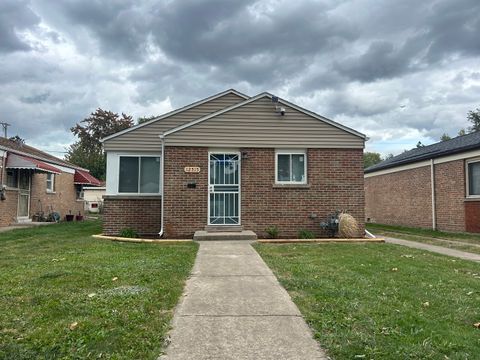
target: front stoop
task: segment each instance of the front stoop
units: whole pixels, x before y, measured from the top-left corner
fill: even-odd
[[[257,234],[250,230],[235,231],[231,231],[217,232],[219,231],[212,232],[201,230],[195,232],[193,239],[195,241],[218,241],[227,240],[225,241],[231,240],[235,241],[242,240],[250,241],[257,240]]]

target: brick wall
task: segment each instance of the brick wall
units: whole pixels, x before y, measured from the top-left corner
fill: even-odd
[[[366,216],[373,222],[387,224],[429,228],[432,228],[431,189],[431,169],[429,165],[424,167],[371,177],[365,178]],[[480,216],[477,212],[475,204],[469,206],[465,201],[465,173],[464,160],[457,160],[434,165],[435,173],[435,181],[436,225],[438,230],[449,231],[473,231],[465,228],[473,229],[476,216]]]
[[[264,228],[274,225],[278,226],[282,237],[297,237],[299,229],[311,230],[318,236],[325,236],[318,225],[332,212],[338,209],[348,210],[360,223],[360,227],[364,228],[363,150],[324,149],[309,149],[307,155],[307,172],[308,186],[289,188],[275,186],[275,149],[266,149],[250,148],[240,150],[248,154],[248,158],[242,161],[241,170],[242,224],[245,229],[254,230],[260,237],[265,236]],[[166,147],[165,152],[164,221],[165,238],[191,238],[196,230],[201,230],[207,225],[208,197],[208,148],[200,147]],[[160,228],[160,200],[144,198],[104,196],[104,233],[108,235],[117,235],[122,228],[131,227],[141,234],[157,234]],[[197,165],[201,169],[200,173],[184,173],[184,167]],[[196,183],[195,189],[187,187],[188,183]],[[310,214],[316,214],[315,220],[310,218]]]
[[[365,196],[366,202],[365,217],[372,222],[386,224],[419,227],[425,227],[427,228],[432,226],[431,207],[431,187],[430,183],[431,171],[429,166],[417,168],[378,176],[365,178]]]
[[[471,232],[480,233],[480,200],[470,201],[470,200],[465,202],[465,219],[466,231]]]
[[[308,149],[307,154],[307,187],[280,187],[275,184],[275,149],[241,149],[248,154],[248,158],[242,162],[242,223],[246,229],[254,230],[260,237],[266,237],[265,228],[274,225],[278,227],[280,231],[279,237],[292,238],[297,237],[299,230],[304,229],[312,231],[318,236],[326,236],[319,228],[319,223],[325,220],[327,215],[337,210],[346,210],[358,220],[363,230],[364,210],[363,169],[362,150],[318,149]],[[309,217],[313,214],[317,215],[313,220]]]
[[[457,160],[439,164],[435,164],[435,190],[436,212],[436,222],[438,230],[451,231],[465,231],[465,169],[463,160]]]
[[[0,202],[0,227],[8,226],[16,222],[17,213],[18,199],[18,190],[6,190],[6,199]]]
[[[63,220],[65,215],[71,213],[75,215],[79,213],[84,214],[84,200],[76,200],[76,190],[74,185],[73,174],[66,173],[56,174],[55,179],[54,192],[49,194],[46,190],[46,180],[47,174],[35,172],[32,177],[31,190],[31,197],[30,216],[31,216],[38,212],[43,211],[46,215],[52,211],[58,212]]]
[[[140,236],[147,237],[157,236],[160,229],[161,204],[160,197],[146,197],[142,198],[127,196],[111,196],[105,195],[103,209],[104,213],[103,234],[111,236],[118,236],[123,229],[130,228],[135,230]]]

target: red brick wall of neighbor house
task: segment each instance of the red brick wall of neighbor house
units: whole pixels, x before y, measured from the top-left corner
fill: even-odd
[[[70,211],[73,215],[77,215],[79,213],[84,214],[84,200],[76,200],[76,190],[74,185],[73,174],[66,173],[56,174],[55,176],[54,193],[47,193],[46,188],[46,173],[34,173],[32,177],[31,190],[31,197],[30,216],[32,216],[36,213],[42,211],[46,214],[50,213],[52,211],[58,212],[63,220]]]
[[[365,196],[366,202],[365,215],[371,222],[394,225],[399,225],[428,228],[432,226],[431,197],[431,185],[430,180],[431,174],[431,170],[428,166],[387,174],[365,178]]]
[[[159,197],[147,197],[143,198],[127,196],[111,196],[105,195],[103,209],[104,213],[103,234],[111,236],[118,236],[123,229],[130,228],[135,230],[140,236],[147,237],[156,237],[160,229],[161,202]]]
[[[17,213],[18,199],[18,190],[6,190],[6,200],[0,201],[0,227],[8,226],[16,222]]]
[[[436,222],[438,230],[451,231],[466,231],[465,222],[465,169],[463,160],[458,160],[434,165],[435,171],[435,190],[436,212]]]
[[[471,232],[480,233],[480,201],[465,201],[465,224],[467,232]]]
[[[307,176],[309,188],[279,188],[275,186],[275,149],[240,149],[248,154],[248,159],[242,160],[241,173],[242,208],[241,212],[243,228],[255,231],[261,237],[265,236],[265,228],[274,225],[278,226],[281,237],[297,237],[300,229],[312,230],[318,236],[325,236],[318,226],[334,210],[341,209],[349,211],[359,222],[364,229],[364,203],[362,150],[324,149],[308,149]],[[191,238],[196,230],[202,230],[207,223],[208,199],[208,149],[203,147],[165,147],[165,182],[164,186],[165,198],[164,206],[165,238]],[[153,200],[150,204],[147,199],[104,196],[104,234],[117,236],[122,228],[131,227],[141,234],[157,233],[160,228],[160,200]],[[185,173],[183,168],[188,166],[197,166],[201,168],[200,173]],[[196,188],[187,188],[189,182],[196,182]],[[313,213],[318,216],[314,220],[308,217]]]

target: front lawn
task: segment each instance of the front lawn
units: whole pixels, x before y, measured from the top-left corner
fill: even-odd
[[[174,308],[182,292],[184,282],[190,271],[196,254],[197,245],[192,243],[173,245],[119,243],[93,239],[90,235],[101,232],[100,222],[88,221],[83,223],[66,223],[0,233],[0,359],[83,359],[87,358],[110,359],[156,359],[161,352]]]
[[[292,244],[286,245],[256,244],[256,249],[272,269],[291,296],[314,331],[316,339],[334,359],[477,359],[480,352],[480,329],[473,325],[480,322],[480,264],[394,245],[384,244]]]

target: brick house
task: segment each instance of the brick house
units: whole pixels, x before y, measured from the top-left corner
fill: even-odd
[[[62,220],[69,213],[75,215],[84,213],[84,202],[81,197],[83,185],[100,185],[99,181],[89,174],[88,170],[81,168],[30,146],[4,138],[0,138],[0,227],[6,226],[21,222],[29,222],[36,219],[42,214],[46,217],[49,213],[57,212]]]
[[[336,209],[345,209],[358,219],[363,230],[364,224],[364,197],[362,160],[365,135],[268,93],[250,97],[233,90],[227,90],[103,139],[107,160],[106,194],[104,198],[104,234],[117,236],[123,228],[132,228],[144,236],[162,236],[170,238],[190,238],[197,230],[220,231],[250,230],[264,238],[266,227],[277,226],[281,237],[296,237],[301,228],[312,231],[318,236],[326,235],[319,228],[319,222]]]
[[[365,170],[366,220],[377,223],[437,229],[447,231],[453,231],[480,232],[480,133],[472,133],[427,146],[414,149],[384,161]]]

